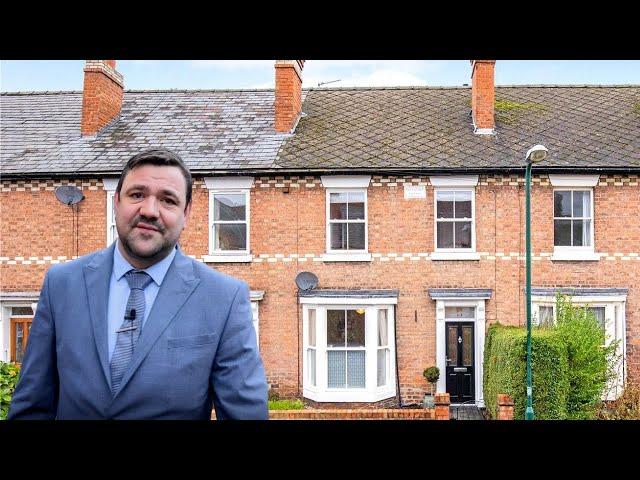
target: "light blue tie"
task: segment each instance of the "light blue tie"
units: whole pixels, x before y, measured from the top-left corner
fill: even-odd
[[[111,363],[111,375],[112,393],[115,395],[119,388],[124,374],[131,360],[135,344],[139,338],[146,305],[144,293],[144,288],[153,280],[146,272],[138,270],[131,270],[124,274],[130,288],[130,293],[127,303],[125,313],[125,318],[121,326],[117,331],[117,337],[115,349],[112,356]]]

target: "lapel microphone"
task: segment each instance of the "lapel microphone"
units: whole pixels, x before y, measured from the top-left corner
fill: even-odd
[[[131,326],[118,329],[116,332],[117,333],[128,331],[132,331],[138,328],[132,324],[136,317],[136,310],[131,308],[129,316],[125,312],[124,319],[126,320],[130,320],[131,322]],[[133,336],[132,334],[132,338],[133,340]]]

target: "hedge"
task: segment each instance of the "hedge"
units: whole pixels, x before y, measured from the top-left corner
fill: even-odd
[[[496,324],[489,327],[485,342],[483,384],[485,404],[493,419],[497,417],[497,394],[502,393],[510,395],[514,402],[514,419],[523,419],[526,406],[526,330],[518,327],[509,327]],[[535,329],[532,333],[532,374],[534,387],[533,408],[537,419],[567,419],[567,399],[569,394],[568,359],[567,349],[560,335],[555,330]]]
[[[19,378],[19,369],[15,364],[7,363],[0,361],[0,420],[6,419],[8,412],[12,396]]]

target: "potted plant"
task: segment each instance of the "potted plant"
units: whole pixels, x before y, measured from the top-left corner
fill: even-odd
[[[439,378],[440,374],[439,368],[435,366],[432,366],[427,368],[423,371],[423,375],[429,384],[430,388],[429,393],[425,394],[423,405],[426,408],[433,408],[434,404],[434,395],[436,387],[436,384]]]

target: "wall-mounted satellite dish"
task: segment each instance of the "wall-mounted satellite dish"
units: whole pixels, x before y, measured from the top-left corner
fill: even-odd
[[[56,198],[62,203],[66,205],[73,205],[78,203],[85,198],[81,191],[78,187],[71,185],[63,185],[56,188],[55,193]]]
[[[305,271],[301,271],[303,272],[298,273],[295,279],[296,284],[300,290],[310,290],[316,288],[318,284],[318,279],[316,275],[311,272]]]

